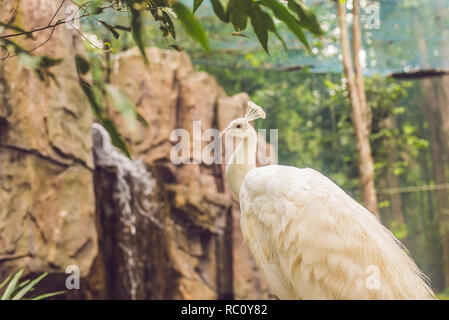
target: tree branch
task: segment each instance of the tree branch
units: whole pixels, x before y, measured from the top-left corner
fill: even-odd
[[[79,20],[86,17],[91,15],[91,13],[86,13],[78,17],[75,17],[68,19],[59,20],[53,24],[50,23],[49,25],[31,30],[17,33],[0,36],[0,40],[15,37],[23,36],[31,34],[48,29],[54,28],[62,24],[68,23],[68,22],[72,21]],[[111,8],[115,5],[110,5],[108,6],[100,8],[102,9],[106,9]],[[53,16],[52,21],[54,18]]]
[[[19,5],[19,0],[17,0],[17,2],[16,7],[15,7],[10,19],[9,20],[7,24],[8,25],[12,24],[14,22],[16,15]]]
[[[54,19],[55,18],[62,7],[66,0],[62,0],[60,5],[57,10],[54,14],[48,25],[49,26],[50,26]]]
[[[62,0],[60,5],[57,10],[52,17],[50,21],[47,26],[38,28],[32,30],[1,36],[0,35],[0,40],[16,37],[29,35],[43,30],[52,29],[52,30],[48,38],[42,43],[32,49],[25,51],[29,53],[36,50],[44,45],[49,42],[52,37],[57,26],[67,23],[70,23],[76,20],[79,20],[88,16],[91,16],[91,13],[86,13],[89,6],[86,7],[82,15],[78,16],[75,15],[74,17],[69,19],[67,18],[56,21],[53,25],[52,23],[55,18],[62,7],[66,0]],[[18,54],[11,55],[8,50],[4,57],[0,58],[0,62],[18,56]],[[105,9],[114,8],[114,4],[111,5],[99,8],[103,10]],[[11,22],[14,17],[15,13],[18,8],[18,4],[10,20]],[[82,37],[88,41],[79,31],[75,29],[79,33],[80,33]],[[86,4],[84,4],[79,7],[79,11],[80,9]]]

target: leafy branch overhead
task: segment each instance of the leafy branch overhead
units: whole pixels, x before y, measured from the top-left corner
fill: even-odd
[[[232,24],[236,32],[244,31],[247,27],[249,20],[262,47],[268,54],[268,46],[269,32],[273,33],[284,43],[277,31],[274,17],[286,24],[289,29],[304,46],[309,50],[309,46],[304,30],[311,32],[314,36],[322,36],[323,32],[314,13],[304,4],[302,0],[290,0],[286,1],[272,0],[261,0],[257,1],[249,0],[210,0],[215,14],[221,21]],[[200,7],[204,0],[195,0],[193,6],[194,13]]]
[[[144,24],[147,16],[151,16],[159,24],[164,37],[171,37],[176,40],[176,33],[174,20],[177,20],[189,36],[200,44],[207,51],[211,50],[206,33],[199,20],[194,14],[203,4],[205,0],[192,0],[192,11],[185,5],[185,1],[173,0],[92,0],[90,1],[75,1],[79,6],[79,11],[77,15],[72,17],[68,16],[62,19],[51,21],[48,25],[31,30],[25,30],[20,26],[2,22],[0,24],[1,28],[8,31],[5,35],[0,35],[0,45],[10,47],[21,52],[21,48],[9,39],[18,36],[32,37],[34,33],[47,29],[53,29],[61,25],[74,22],[89,17],[93,17],[117,39],[121,32],[131,32],[135,42],[146,61]],[[209,0],[216,16],[223,22],[232,24],[236,32],[244,31],[250,22],[262,47],[268,52],[268,36],[270,32],[275,34],[279,39],[274,18],[283,22],[295,36],[305,47],[309,48],[308,42],[304,32],[305,29],[316,36],[324,35],[313,12],[300,0],[290,0],[286,1],[274,0]],[[98,17],[107,10],[113,10],[118,13],[129,12],[129,26],[111,25]]]
[[[79,21],[88,18],[93,19],[117,40],[123,33],[130,33],[146,64],[150,63],[151,57],[147,57],[146,50],[147,36],[144,27],[149,18],[159,23],[162,37],[176,39],[175,26],[180,25],[188,36],[198,43],[208,53],[211,49],[208,36],[195,14],[204,4],[205,0],[191,0],[192,7],[185,5],[187,1],[173,0],[84,0],[72,1],[79,7],[75,16],[64,16],[63,4],[67,1],[63,0],[47,25],[41,26],[31,30],[27,30],[16,23],[15,12],[8,22],[0,22],[0,47],[5,56],[0,56],[0,62],[19,55],[21,63],[34,70],[41,80],[51,79],[57,84],[59,83],[50,68],[62,62],[59,57],[35,56],[33,52],[47,43],[57,27],[69,24],[73,26]],[[309,50],[309,46],[306,31],[315,36],[322,36],[323,32],[313,12],[300,0],[208,0],[212,6],[214,13],[222,22],[231,24],[238,35],[250,25],[254,30],[259,42],[265,51],[269,54],[269,34],[272,33],[286,46],[277,29],[277,20],[285,24],[295,37]],[[90,70],[89,60],[76,56],[80,85],[91,105],[92,110],[98,121],[104,125],[111,135],[114,144],[129,156],[125,141],[119,133],[111,119],[107,118],[102,104],[107,101],[124,116],[128,125],[132,127],[133,119],[145,123],[135,107],[125,95],[109,85],[89,83],[84,75]],[[50,38],[32,48],[25,48],[22,42],[16,42],[15,38],[23,38],[34,41],[34,34],[47,29],[51,30]],[[102,14],[106,12],[117,14],[128,13],[129,21],[124,25],[119,25],[105,21]],[[103,54],[113,50],[106,41],[103,48],[98,48]],[[72,29],[94,46],[77,27]],[[171,45],[172,48],[179,49],[178,45]]]
[[[80,55],[76,55],[75,58],[77,68],[79,83],[91,106],[92,112],[98,121],[108,132],[111,138],[112,143],[124,153],[131,158],[131,154],[128,149],[126,142],[117,129],[113,121],[110,117],[105,106],[107,102],[124,117],[129,130],[135,130],[135,124],[136,120],[146,127],[148,123],[138,111],[128,96],[111,85],[98,82],[90,83],[85,77],[90,70],[89,61]]]
[[[282,2],[278,0],[210,0],[215,15],[223,22],[232,24],[236,32],[246,30],[249,20],[262,47],[268,54],[268,36],[271,31],[283,42],[278,33],[274,21],[274,17],[286,24],[289,29],[304,46],[309,50],[309,44],[304,29],[316,36],[322,36],[323,32],[313,12],[300,0],[290,0]],[[203,4],[205,0],[194,0],[191,12],[181,1],[173,0],[126,0],[124,1],[130,12],[132,33],[135,41],[146,61],[147,58],[144,49],[143,17],[145,12],[149,11],[154,19],[159,22],[164,36],[170,36],[176,40],[176,34],[172,17],[176,18],[189,36],[200,44],[206,52],[210,50],[208,38],[204,29],[194,14]]]

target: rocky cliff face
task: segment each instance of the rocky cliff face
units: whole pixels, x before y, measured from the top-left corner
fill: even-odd
[[[90,131],[92,119],[89,107],[77,82],[64,76],[77,74],[73,55],[83,51],[83,43],[64,26],[56,29],[50,41],[35,52],[55,57],[65,57],[64,62],[53,69],[62,87],[58,89],[55,84],[42,82],[34,72],[20,65],[17,57],[0,62],[0,278],[22,266],[31,272],[49,271],[55,273],[63,273],[67,265],[74,264],[80,266],[81,273],[86,276],[97,252],[97,233],[95,227],[95,202],[93,186],[93,171],[92,142]],[[54,1],[35,0],[24,1],[17,18],[23,28],[29,29],[48,24],[48,20],[56,10]],[[0,5],[0,21],[9,21],[17,1],[3,1]],[[31,48],[49,37],[49,32],[36,34],[36,41],[20,39],[22,47]],[[7,53],[0,51],[2,57]]]
[[[201,121],[202,130],[213,128],[223,129],[233,119],[243,115],[249,97],[244,93],[229,98],[213,77],[203,72],[194,72],[188,55],[172,51],[149,49],[150,67],[144,66],[139,51],[131,50],[116,57],[112,64],[111,83],[131,97],[141,113],[149,122],[149,127],[139,126],[133,131],[127,130],[124,124],[120,126],[129,143],[132,154],[140,160],[155,186],[151,195],[144,195],[136,189],[132,194],[139,199],[129,198],[130,215],[135,227],[134,232],[116,217],[127,215],[119,199],[123,192],[117,189],[120,165],[103,165],[100,157],[96,156],[96,182],[98,229],[103,234],[100,238],[100,251],[103,255],[102,259],[97,260],[98,272],[91,275],[91,280],[100,284],[107,282],[111,287],[100,294],[111,298],[188,299],[248,298],[254,299],[267,297],[266,287],[256,271],[240,233],[238,204],[231,197],[224,180],[223,167],[219,165],[194,164],[174,165],[170,160],[170,153],[176,141],[170,141],[171,132],[178,128],[186,129],[190,134],[190,159],[192,163],[198,155],[193,152],[193,121]],[[128,170],[124,180],[132,190],[138,182]],[[140,208],[136,204],[152,197],[150,209]],[[94,134],[102,141],[100,129],[94,129]],[[117,123],[123,121],[119,115],[111,114]],[[98,281],[97,275],[109,277],[108,281]],[[110,265],[114,265],[124,270],[111,271]],[[95,142],[95,151],[101,150],[101,143]],[[144,190],[149,188],[140,183]]]
[[[240,232],[238,203],[231,196],[224,181],[223,166],[200,164],[174,165],[170,160],[170,153],[175,142],[170,141],[170,133],[178,127],[193,133],[193,121],[201,120],[202,129],[214,128],[223,129],[232,119],[242,116],[249,98],[244,93],[229,98],[213,77],[203,72],[195,72],[187,54],[149,48],[150,67],[145,66],[137,50],[131,50],[115,57],[111,66],[111,83],[129,96],[149,123],[148,127],[140,126],[130,131],[119,114],[111,114],[129,144],[134,160],[127,159],[110,145],[109,137],[102,127],[93,123],[89,107],[76,81],[63,76],[76,74],[73,55],[84,50],[76,33],[61,27],[55,31],[51,41],[37,52],[64,58],[64,63],[54,68],[61,87],[41,82],[31,71],[23,67],[14,58],[0,65],[0,278],[19,268],[35,273],[50,272],[48,288],[59,289],[64,285],[64,272],[66,267],[73,264],[79,266],[82,278],[81,289],[70,292],[68,298],[155,299],[215,299],[220,298],[259,299],[268,297],[266,286],[256,270]],[[19,17],[24,28],[46,25],[53,12],[54,1],[33,0],[22,6]],[[15,1],[4,1],[0,13],[1,22],[14,10]]]

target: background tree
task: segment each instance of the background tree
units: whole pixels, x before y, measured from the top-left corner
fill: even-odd
[[[363,75],[360,63],[359,56],[361,45],[360,14],[360,8],[358,0],[354,0],[353,3],[353,64],[351,59],[351,53],[347,23],[346,22],[346,7],[337,0],[338,22],[340,30],[342,53],[342,59],[346,81],[347,81],[349,97],[352,109],[352,118],[355,131],[358,157],[360,178],[363,200],[367,208],[378,217],[377,200],[374,179],[374,164],[371,153],[371,149],[369,139],[369,122]],[[353,65],[355,66],[355,73],[354,75]]]

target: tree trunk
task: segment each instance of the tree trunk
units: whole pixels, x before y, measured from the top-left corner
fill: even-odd
[[[446,157],[446,161],[449,161],[449,75],[444,75],[438,78],[438,93],[439,107],[442,121],[443,141],[443,146]],[[438,0],[435,7],[436,9],[437,25],[441,33],[440,47],[442,67],[446,70],[449,70],[449,44],[447,40],[449,37],[449,30],[443,25],[447,18],[443,15],[447,12],[445,2],[444,0]]]
[[[366,109],[361,102],[359,91],[354,74],[351,58],[351,53],[348,30],[346,19],[346,8],[338,1],[336,1],[338,10],[338,22],[340,30],[344,72],[347,79],[349,97],[352,110],[352,119],[354,127],[356,142],[358,157],[358,162],[363,200],[366,206],[374,215],[378,216],[377,199],[374,181],[374,166],[369,139],[369,128]],[[365,99],[365,107],[366,105],[366,97]],[[360,30],[360,25],[357,26]],[[362,80],[363,83],[363,75]]]
[[[387,176],[387,182],[388,188],[399,188],[400,184],[398,176],[394,172],[393,168],[397,159],[397,146],[395,141],[388,141],[387,147],[389,151],[387,159],[388,163]],[[400,193],[392,193],[389,197],[391,204],[390,208],[391,212],[391,217],[401,226],[404,222],[404,216],[402,208],[402,201]],[[390,115],[389,117],[384,120],[384,125],[386,129],[391,129],[395,127],[395,122]]]
[[[442,184],[446,183],[444,163],[443,156],[445,148],[441,148],[442,137],[440,128],[442,127],[440,122],[441,112],[436,89],[433,80],[429,78],[423,78],[422,83],[426,110],[424,110],[428,123],[432,161],[433,176],[436,184]],[[439,222],[440,235],[443,251],[443,255],[445,282],[445,286],[449,288],[449,194],[447,189],[443,189],[435,191],[436,196]],[[430,68],[427,44],[422,32],[422,26],[419,19],[415,15],[415,22],[418,45],[420,52],[422,68]]]
[[[428,123],[432,158],[432,164],[434,180],[436,184],[442,184],[446,183],[443,156],[440,146],[441,146],[441,136],[438,105],[438,103],[432,79],[425,79],[422,81],[425,94],[426,115]],[[449,194],[447,189],[443,189],[435,191],[439,218],[440,231],[440,235],[443,248],[443,254],[445,281],[446,287],[449,287]]]
[[[432,200],[433,196],[433,192],[429,190],[425,192],[425,197],[427,209],[427,216],[423,214],[425,222],[423,225],[425,232],[426,248],[428,248],[431,264],[432,287],[438,291],[444,290],[444,277],[445,279],[443,261],[441,261],[442,252],[442,248],[440,236],[438,228],[438,220],[434,213],[434,205]],[[421,165],[422,173],[422,177],[426,185],[430,185],[431,181],[431,171],[430,173],[428,154],[424,153],[420,153],[419,157],[419,161]],[[424,136],[426,135],[423,123],[420,123],[419,130],[420,135]],[[421,198],[424,198],[424,192],[421,193]]]
[[[358,93],[360,102],[360,106],[367,118],[367,125],[370,132],[370,121],[369,116],[370,114],[367,106],[367,102],[365,88],[365,84],[364,80],[362,67],[360,61],[360,52],[362,48],[361,28],[360,23],[360,5],[359,0],[353,0],[353,19],[352,32],[353,54],[354,67],[356,83]]]
[[[445,75],[437,78],[437,87],[439,113],[440,113],[442,126],[441,125],[442,133],[442,152],[444,152],[446,156],[446,160],[449,161],[449,75]]]

